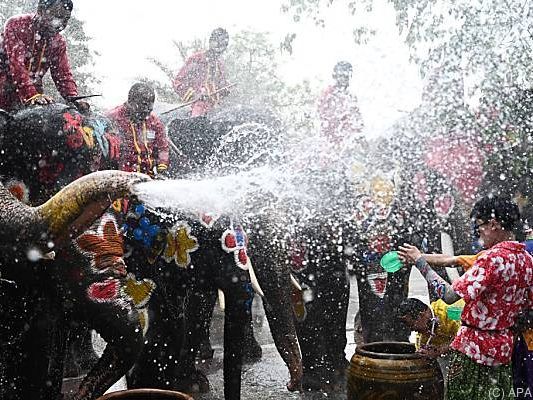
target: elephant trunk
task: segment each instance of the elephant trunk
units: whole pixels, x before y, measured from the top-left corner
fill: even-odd
[[[31,207],[23,204],[14,198],[4,187],[0,185],[0,237],[5,242],[11,242],[21,240],[26,244],[51,240],[55,238],[75,234],[87,227],[103,213],[109,206],[111,201],[131,193],[133,184],[150,180],[146,175],[116,171],[102,171],[93,173],[78,179],[67,186],[42,205],[38,207]]]
[[[5,243],[21,240],[28,241],[28,237],[35,237],[36,232],[46,232],[46,225],[44,221],[38,214],[37,210],[19,201],[0,183],[0,239]]]
[[[109,206],[111,201],[125,196],[131,193],[134,184],[150,180],[148,176],[141,174],[118,171],[99,171],[78,179],[64,188],[44,204],[37,208],[38,216],[42,218],[49,228],[50,233],[58,235],[67,230],[67,228],[73,229],[73,224],[83,226],[99,217]]]

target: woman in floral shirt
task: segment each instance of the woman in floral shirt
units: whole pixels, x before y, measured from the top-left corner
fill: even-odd
[[[533,306],[533,262],[524,245],[515,241],[513,231],[520,221],[519,207],[510,200],[499,197],[485,197],[476,203],[471,213],[471,217],[479,233],[480,239],[487,251],[479,257],[468,271],[451,285],[434,272],[416,247],[408,245],[400,246],[400,254],[404,261],[413,261],[437,295],[449,304],[463,298],[466,304],[462,316],[462,326],[451,346],[454,351],[448,375],[448,388],[447,399],[451,400],[502,399],[514,397],[512,386],[511,360],[513,344],[513,333],[511,329],[515,323],[518,314]]]

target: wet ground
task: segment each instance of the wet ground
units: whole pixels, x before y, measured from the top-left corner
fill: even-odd
[[[256,363],[245,365],[243,369],[243,377],[242,400],[270,400],[283,398],[284,400],[299,399],[306,399],[310,400],[325,399],[342,400],[346,399],[346,393],[291,393],[286,390],[285,385],[288,380],[288,372],[274,345],[260,301],[254,301],[254,327],[256,337],[263,350],[262,360]],[[194,395],[195,400],[223,400],[222,346],[223,330],[223,314],[217,307],[212,324],[211,332],[212,336],[211,340],[215,351],[214,359],[199,366],[206,372],[210,382],[211,390],[208,394]],[[355,349],[353,326],[358,307],[356,280],[352,277],[351,293],[346,331],[348,342],[346,353],[349,358],[354,353]],[[427,300],[427,287],[418,271],[414,270],[411,275],[410,296],[417,297],[423,300]],[[110,391],[125,389],[125,383],[119,382]]]

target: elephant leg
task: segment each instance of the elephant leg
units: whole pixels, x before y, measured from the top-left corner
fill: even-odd
[[[206,325],[210,324],[210,316],[212,312],[212,299],[217,293],[216,288],[203,286],[202,288],[192,287],[187,290],[187,295],[185,303],[184,318],[184,330],[183,343],[179,359],[179,363],[177,371],[177,388],[183,390],[203,393],[209,391],[209,384],[206,376],[200,371],[196,370],[195,364],[196,356],[200,347],[202,338],[200,332],[205,332],[207,329]]]
[[[362,333],[363,343],[368,343],[382,341],[384,336],[382,322],[384,311],[384,304],[383,300],[373,293],[367,278],[366,269],[364,266],[360,265],[354,269],[357,278],[358,298],[359,306],[360,324]]]
[[[47,295],[41,295],[34,292],[37,299],[35,313],[22,339],[22,349],[20,369],[23,375],[22,399],[57,399],[61,392],[66,344],[68,339],[68,327],[67,320],[55,297]]]
[[[137,312],[121,305],[109,303],[97,303],[87,300],[80,305],[91,327],[95,329],[107,343],[105,350],[97,363],[89,372],[82,382],[73,400],[85,400],[94,399],[101,395],[131,368],[142,350],[143,343],[142,332]]]
[[[317,297],[315,292],[314,300],[306,304],[307,314],[306,319],[302,322],[296,324],[298,337],[302,354],[302,361],[303,371],[302,386],[304,390],[321,390],[327,383],[329,379],[328,375],[324,369],[324,356],[325,350],[323,338],[324,317],[326,312],[323,308],[323,305]]]
[[[205,360],[213,358],[214,351],[212,348],[210,341],[210,326],[217,297],[217,292],[213,290],[210,294],[206,295],[204,300],[199,305],[205,309],[198,311],[203,315],[205,315],[205,320],[203,325],[203,329],[199,332],[201,337],[199,346],[199,350],[198,354],[200,359]]]
[[[325,312],[325,319],[323,323],[323,334],[321,340],[325,341],[326,349],[324,356],[327,368],[331,368],[338,375],[343,375],[348,363],[346,359],[345,349],[347,344],[346,329],[348,308],[350,293],[350,283],[346,267],[341,257],[337,254],[330,257],[333,272],[322,276],[324,284],[320,290]]]
[[[251,253],[260,255],[254,261],[255,272],[265,295],[264,308],[274,342],[279,353],[289,370],[290,380],[286,386],[291,392],[300,389],[303,373],[301,352],[292,311],[291,298],[292,286],[288,269],[282,259],[277,260],[273,257],[268,257],[269,252],[261,246],[267,241],[260,237],[250,243],[256,244],[251,249]]]
[[[251,320],[250,318],[250,323],[245,326],[245,332],[244,347],[245,349],[243,355],[243,359],[247,362],[255,362],[260,360],[262,356],[262,349],[256,339],[254,334],[253,323],[253,314]]]
[[[159,283],[148,304],[148,311],[150,318],[148,329],[145,338],[145,344],[135,365],[128,377],[128,388],[149,388],[172,389],[174,384],[183,336],[183,298],[171,297],[163,287],[163,283]]]
[[[224,290],[226,300],[226,304],[224,326],[224,398],[227,400],[240,400],[241,382],[243,347],[246,326],[251,323],[250,305],[245,303],[250,300],[249,295],[244,288],[240,289],[237,285],[232,285],[228,289]]]
[[[0,324],[0,399],[13,400],[24,400],[21,394],[21,392],[26,385],[26,371],[22,367],[22,363],[24,355],[24,350],[22,340],[24,337],[25,325],[31,322],[34,306],[31,301],[26,301],[32,297],[26,298],[21,287],[13,282],[0,279],[0,314],[2,321]]]

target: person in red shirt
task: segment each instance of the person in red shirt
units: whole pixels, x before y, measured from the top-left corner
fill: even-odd
[[[107,115],[113,124],[121,140],[121,146],[120,169],[129,172],[135,171],[154,176],[166,172],[169,165],[169,145],[165,127],[158,117],[152,112],[155,100],[155,93],[152,87],[143,83],[136,83],[130,89],[127,102],[108,112]]]
[[[511,364],[514,334],[512,329],[521,313],[533,307],[533,260],[526,250],[525,245],[515,241],[514,232],[520,220],[520,213],[517,205],[508,199],[496,196],[483,198],[475,204],[471,213],[471,217],[480,238],[487,250],[476,259],[472,267],[451,285],[445,281],[430,267],[425,258],[416,247],[408,245],[401,246],[399,254],[404,262],[413,262],[428,282],[438,297],[450,304],[461,298],[466,302],[461,318],[462,325],[451,346],[453,350],[447,381],[447,399],[457,400],[479,398],[489,398],[496,392],[498,398],[511,398],[512,380]]]
[[[321,126],[321,133],[332,144],[339,145],[347,138],[360,136],[364,126],[356,96],[349,92],[350,81],[352,76],[352,65],[344,60],[336,64],[333,71],[334,84],[330,86],[323,92],[318,104],[318,110]]]
[[[7,21],[2,34],[0,48],[0,108],[11,111],[29,104],[38,104],[43,105],[51,103],[53,99],[43,93],[43,78],[49,69],[52,77],[60,94],[68,101],[78,95],[78,90],[71,71],[66,49],[66,41],[60,33],[66,27],[71,16],[73,5],[72,0],[39,0],[36,14],[29,14],[14,16]],[[78,100],[75,104],[82,111],[88,110],[88,103]]]
[[[173,87],[184,103],[197,100],[192,106],[191,113],[192,117],[202,116],[211,110],[219,103],[221,99],[229,94],[227,87],[228,85],[225,76],[224,67],[221,57],[228,47],[229,40],[229,36],[226,30],[222,28],[217,28],[212,33],[210,37],[208,50],[199,52],[194,54],[187,59],[184,66],[179,71],[173,82]]]

